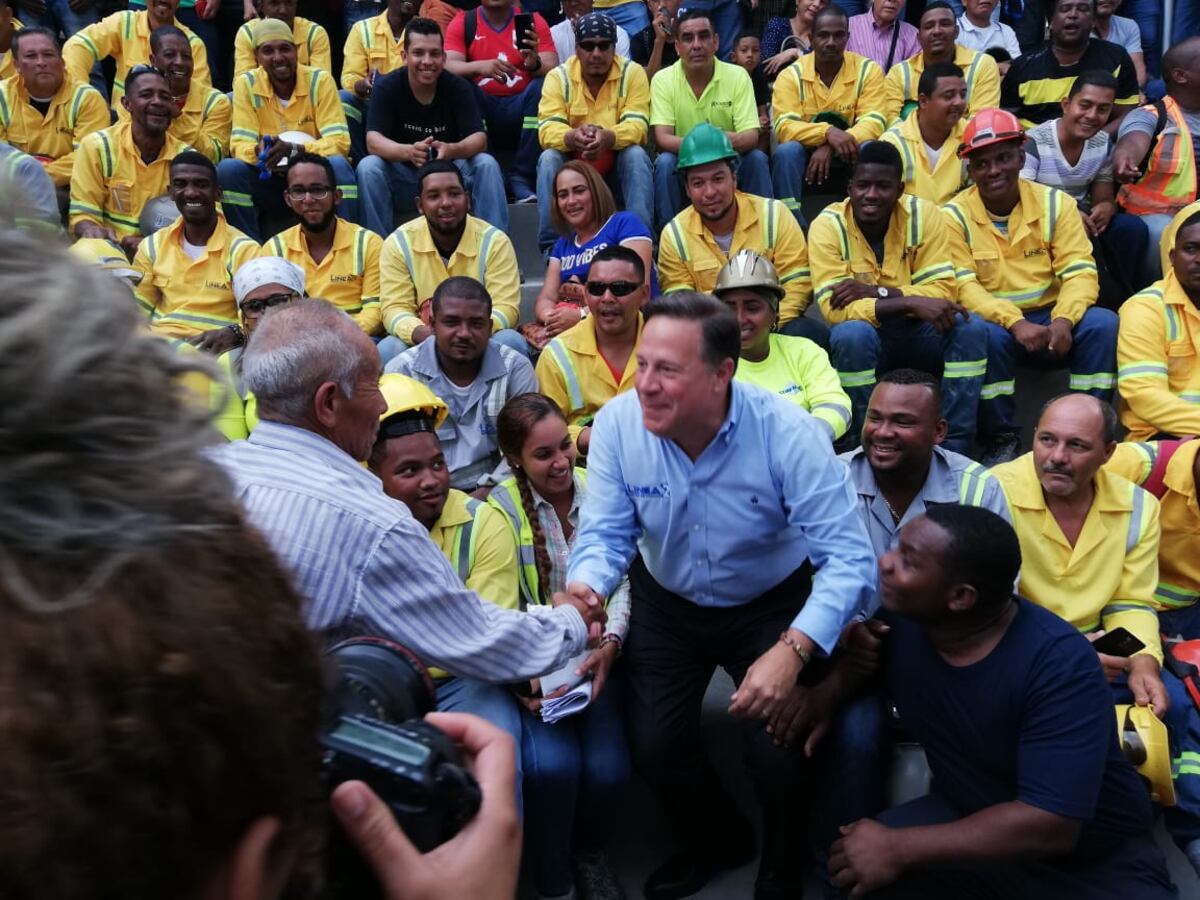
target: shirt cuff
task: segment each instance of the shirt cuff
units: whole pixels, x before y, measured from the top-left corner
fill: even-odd
[[[841,634],[842,625],[830,609],[814,602],[811,594],[808,600],[789,626],[802,632],[812,640],[826,656],[831,655]]]
[[[566,604],[556,607],[533,605],[526,609],[528,613],[537,617],[556,617],[564,624],[566,642],[569,646],[570,655],[582,652],[586,647],[588,636],[588,628],[581,614],[573,605]]]

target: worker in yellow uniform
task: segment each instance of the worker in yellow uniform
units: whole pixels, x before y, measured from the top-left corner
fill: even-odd
[[[812,51],[780,73],[773,86],[772,105],[777,146],[770,163],[775,194],[804,225],[800,204],[804,184],[823,185],[830,184],[836,162],[843,174],[832,179],[837,185],[845,181],[846,166],[853,162],[860,144],[879,138],[886,128],[884,75],[875,61],[846,50],[849,32],[847,14],[832,2],[817,12],[812,25]]]
[[[948,202],[969,184],[965,164],[958,152],[966,125],[964,117],[967,90],[962,70],[952,63],[934,63],[925,68],[921,74],[918,90],[918,107],[910,116],[895,124],[884,133],[882,140],[891,144],[900,152],[903,165],[903,179],[906,192],[940,206]]]
[[[741,250],[721,269],[712,292],[736,314],[741,332],[741,350],[735,377],[739,381],[756,385],[791,400],[827,426],[834,440],[843,436],[851,423],[851,403],[825,351],[808,339],[778,334],[775,329],[779,305],[785,294],[774,266],[752,250]]]
[[[779,325],[782,334],[806,337],[827,348],[829,332],[820,321],[804,316],[812,298],[807,246],[801,228],[781,202],[740,191],[734,163],[737,155],[727,136],[717,128],[702,122],[690,131],[680,147],[678,165],[690,204],[663,228],[659,243],[658,276],[663,293],[681,290],[711,292],[721,269],[734,254],[743,249],[753,250],[774,265],[785,293],[779,307]]]
[[[1117,372],[1121,401],[1121,419],[1129,431],[1129,440],[1140,441],[1162,436],[1200,435],[1200,211],[1185,220],[1177,231],[1165,278],[1128,299],[1119,309],[1120,327],[1117,339]]]
[[[150,38],[152,53],[149,62],[165,74],[179,112],[170,129],[172,135],[205,155],[216,164],[229,155],[229,148],[232,114],[232,104],[226,94],[194,78],[194,62],[190,43],[182,31],[171,24],[154,30]]]
[[[106,238],[115,240],[132,256],[141,240],[139,217],[146,202],[167,193],[169,162],[188,147],[167,132],[176,112],[165,77],[157,70],[146,64],[129,69],[126,94],[121,102],[130,115],[130,120],[86,136],[76,151],[70,185],[69,230],[77,238]]]
[[[15,34],[25,27],[15,16],[16,4],[7,0],[0,1],[0,80],[12,78],[16,73],[12,43]]]
[[[943,446],[962,455],[971,451],[976,429],[976,413],[986,364],[987,326],[978,316],[970,316],[955,300],[956,286],[947,243],[947,225],[939,209],[931,203],[903,193],[901,157],[893,145],[880,141],[863,146],[851,171],[848,200],[832,204],[815,218],[809,233],[809,249],[815,297],[831,328],[831,360],[852,403],[853,423],[846,441],[853,447],[860,435],[877,372],[901,366],[914,367],[943,377],[944,413],[950,427]]]
[[[351,154],[356,163],[366,156],[365,138],[366,110],[376,79],[405,66],[405,28],[415,16],[418,5],[409,0],[387,0],[386,8],[379,15],[357,21],[348,32],[345,42],[339,94],[351,133],[352,143]]]
[[[325,28],[317,23],[297,15],[298,0],[252,0],[259,19],[273,19],[281,21],[290,29],[294,39],[299,64],[323,70],[333,76],[331,48],[329,36]],[[242,24],[237,33],[234,45],[234,80],[259,66],[256,57],[256,45],[253,35],[254,20]]]
[[[1183,208],[1174,216],[1162,234],[1159,246],[1161,261],[1161,271],[1165,274],[1172,269],[1170,254],[1175,245],[1175,237],[1183,222],[1200,212],[1200,200],[1196,200]]]
[[[938,0],[926,6],[920,17],[918,37],[922,50],[911,58],[895,63],[885,76],[885,115],[889,124],[906,117],[917,105],[921,76],[927,67],[940,63],[953,63],[963,72],[967,92],[965,116],[969,118],[973,113],[985,108],[1000,107],[1001,82],[997,64],[993,56],[957,44],[958,24],[954,10],[945,0]]]
[[[231,281],[238,268],[258,254],[258,244],[227,224],[217,205],[221,198],[214,164],[195,150],[182,153],[171,161],[169,192],[181,215],[173,223],[141,241],[133,266],[143,275],[134,294],[149,318],[151,331],[162,336],[190,342],[218,354],[241,343],[241,334]]]
[[[175,25],[186,35],[191,46],[194,63],[193,78],[211,87],[206,50],[202,40],[176,19],[179,0],[153,0],[144,11],[121,10],[71,35],[63,47],[63,55],[70,79],[87,83],[92,66],[111,56],[117,65],[112,89],[111,106],[115,111],[121,108],[120,100],[127,90],[126,81],[128,71],[133,67],[148,62],[151,55],[150,35],[156,29],[165,25]]]
[[[493,301],[492,318],[493,338],[528,356],[528,344],[514,328],[519,319],[520,285],[515,251],[506,233],[470,214],[470,199],[460,170],[451,161],[435,160],[418,170],[418,194],[415,202],[419,216],[398,228],[385,240],[380,256],[381,321],[389,336],[378,345],[385,362],[406,348],[422,342],[432,334],[429,324],[429,303],[437,286],[452,274],[471,277],[483,284]]]
[[[103,96],[86,82],[73,81],[68,78],[56,36],[46,28],[32,27],[18,32],[13,36],[10,52],[5,55],[16,63],[16,74],[0,82],[0,140],[42,161],[56,188],[64,189],[69,186],[76,150],[84,137],[111,125],[108,105]]]
[[[587,313],[579,323],[550,341],[539,356],[536,373],[541,392],[554,401],[565,415],[569,432],[580,454],[586,454],[590,445],[591,423],[599,409],[616,395],[632,388],[637,368],[636,354],[643,326],[641,307],[648,299],[649,290],[643,261],[635,251],[620,245],[608,245],[592,258],[588,271],[585,296]]]
[[[355,174],[346,156],[351,141],[333,77],[327,71],[297,63],[297,48],[291,29],[280,20],[267,18],[251,22],[259,66],[235,79],[230,157],[219,164],[218,173],[224,195],[225,212],[231,224],[257,240],[262,240],[262,213],[284,216],[288,212],[282,201],[287,160],[303,150],[325,156],[334,169],[343,199],[343,216],[352,223],[358,220],[358,192]]]
[[[371,231],[340,218],[337,213],[341,200],[332,167],[325,158],[304,151],[291,161],[287,169],[285,201],[300,221],[298,225],[268,240],[261,253],[288,259],[305,270],[308,292],[328,301],[351,316],[365,333],[372,336],[382,334],[380,313],[379,264],[382,239]]]
[[[1022,179],[1024,129],[1013,113],[986,108],[969,121],[959,153],[968,160],[968,172],[974,184],[944,208],[958,284],[958,299],[968,310],[988,320],[987,372],[981,397],[979,429],[984,447],[981,462],[989,466],[1015,458],[1019,444],[1014,393],[1016,366],[1027,363],[1043,367],[1070,366],[1070,387],[1110,403],[1115,382],[1116,314],[1095,305],[1099,290],[1098,275],[1089,240],[1075,201],[1062,191]]]

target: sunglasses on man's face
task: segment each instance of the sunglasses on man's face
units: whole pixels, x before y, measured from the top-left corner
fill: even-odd
[[[611,41],[605,40],[589,41],[580,42],[578,46],[585,52],[608,52],[613,46]]]
[[[632,281],[615,281],[611,282],[593,281],[587,281],[586,286],[588,294],[594,297],[602,297],[607,291],[612,293],[614,297],[624,297],[637,290],[640,284]]]
[[[262,313],[267,309],[290,302],[300,296],[293,292],[283,292],[265,297],[252,299],[244,301],[242,308],[243,312],[257,315]]]

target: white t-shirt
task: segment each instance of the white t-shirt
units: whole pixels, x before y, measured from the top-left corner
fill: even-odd
[[[998,47],[1007,51],[1013,60],[1022,54],[1014,30],[1006,24],[994,20],[986,27],[982,28],[972,24],[965,13],[958,18],[959,32],[956,43],[967,48],[981,52],[993,47]]]
[[[551,27],[550,31],[560,63],[564,63],[575,55],[575,46],[574,23],[565,19]],[[618,24],[617,29],[616,54],[625,58],[630,58],[630,38],[628,32]]]
[[[193,245],[184,238],[182,240],[182,247],[185,253],[190,257],[193,262],[197,261],[206,251],[206,245]]]
[[[936,168],[942,149],[942,148],[935,149],[928,144],[922,141],[928,162],[931,171]]]

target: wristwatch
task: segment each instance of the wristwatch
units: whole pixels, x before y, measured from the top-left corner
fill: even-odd
[[[890,297],[890,288],[881,286],[877,287],[877,295],[879,299],[886,299]]]

